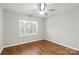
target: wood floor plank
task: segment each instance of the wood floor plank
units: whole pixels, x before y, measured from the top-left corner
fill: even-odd
[[[60,45],[46,40],[41,40],[33,42],[20,45],[10,47],[4,48],[1,54],[2,55],[79,55],[79,51],[74,50]]]

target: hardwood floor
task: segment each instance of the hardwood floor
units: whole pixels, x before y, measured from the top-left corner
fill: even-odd
[[[5,47],[1,54],[2,55],[79,55],[79,51],[74,50],[63,46],[57,44],[46,40],[39,40],[41,41],[37,41],[33,42],[20,45],[10,47],[6,48]]]

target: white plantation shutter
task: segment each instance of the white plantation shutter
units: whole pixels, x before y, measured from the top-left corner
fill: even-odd
[[[20,36],[21,36],[34,35],[38,34],[38,22],[32,21],[23,20],[19,20],[19,32]]]

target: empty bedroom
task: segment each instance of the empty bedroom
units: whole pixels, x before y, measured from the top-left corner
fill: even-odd
[[[0,3],[0,55],[79,55],[79,3]]]

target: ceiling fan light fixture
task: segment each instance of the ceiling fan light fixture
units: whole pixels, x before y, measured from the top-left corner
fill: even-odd
[[[40,11],[39,13],[40,15],[44,15],[45,13],[45,11]]]
[[[47,11],[47,10],[40,11],[38,10],[39,15],[43,15],[44,16]]]

